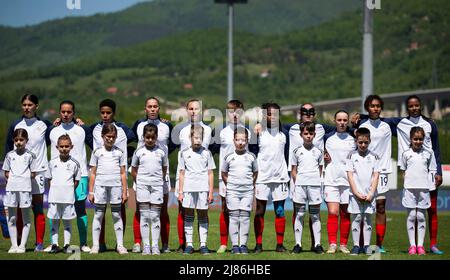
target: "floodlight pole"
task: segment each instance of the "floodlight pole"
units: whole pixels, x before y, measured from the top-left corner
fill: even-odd
[[[233,99],[233,87],[234,83],[233,78],[233,36],[234,20],[233,7],[233,3],[229,1],[228,6],[228,19],[229,23],[228,38],[228,65],[227,92],[228,100],[226,101],[229,101]]]
[[[362,83],[361,106],[361,112],[364,112],[364,102],[367,96],[373,94],[373,10],[368,7],[366,0],[363,0],[363,37],[363,64]]]
[[[233,43],[234,21],[234,4],[246,4],[249,0],[214,0],[215,3],[222,4],[228,4],[228,26],[229,24],[228,31],[228,64],[227,87],[227,95],[228,101],[233,99],[233,89],[234,85],[233,76]]]

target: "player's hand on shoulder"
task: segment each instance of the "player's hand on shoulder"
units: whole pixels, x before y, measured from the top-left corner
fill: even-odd
[[[59,118],[57,118],[53,121],[53,125],[55,126],[59,126],[61,123],[61,118],[57,117]]]
[[[359,113],[356,113],[352,115],[350,119],[351,123],[353,127],[358,126],[356,125],[360,122],[361,118]]]
[[[85,124],[82,119],[78,118],[76,118],[76,124],[79,126],[81,126]]]

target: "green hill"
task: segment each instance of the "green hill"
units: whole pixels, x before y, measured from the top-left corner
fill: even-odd
[[[99,14],[87,17],[69,17],[64,19],[49,21],[38,25],[19,28],[0,27],[0,75],[15,70],[66,63],[80,57],[90,54],[99,53],[116,48],[129,46],[179,33],[210,28],[222,28],[227,27],[226,6],[214,4],[213,0],[156,0],[151,2],[141,3],[119,12],[107,14]],[[250,32],[257,34],[279,34],[315,25],[336,17],[345,11],[354,10],[360,6],[360,0],[276,0],[250,0],[247,5],[239,5],[236,10],[236,26],[238,30]]]

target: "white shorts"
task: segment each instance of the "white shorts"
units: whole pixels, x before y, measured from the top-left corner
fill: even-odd
[[[389,190],[388,182],[389,178],[389,174],[385,173],[380,173],[379,178],[377,189],[377,191],[378,195],[377,195],[376,199],[386,199],[386,195]]]
[[[42,172],[37,172],[35,178],[31,180],[32,184],[32,189],[31,194],[42,194],[45,192],[45,188],[46,182],[45,175],[46,171],[40,171]]]
[[[293,202],[301,204],[316,205],[318,205],[322,203],[322,197],[321,186],[303,186],[295,185],[292,197]]]
[[[31,207],[32,200],[32,196],[31,192],[15,191],[7,191],[6,194],[3,199],[3,203],[5,207],[12,207],[27,208]]]
[[[374,198],[371,202],[364,201],[366,202],[363,202],[359,201],[353,194],[350,194],[349,201],[348,209],[348,213],[355,214],[373,214],[375,211],[375,205],[376,203]]]
[[[184,192],[184,197],[182,203],[183,208],[199,209],[203,210],[207,210],[208,208],[208,192]]]
[[[256,184],[255,192],[255,196],[258,200],[262,200],[266,201],[269,200],[270,195],[272,197],[272,201],[279,201],[287,199],[289,196],[289,182],[284,182],[286,183],[262,183]]]
[[[77,216],[76,215],[75,208],[73,204],[61,203],[49,203],[48,211],[46,216],[50,219],[55,219],[59,220],[60,219],[67,220],[71,220],[76,218]]]
[[[342,204],[348,204],[349,202],[350,188],[349,186],[325,186],[324,189],[324,198],[326,202],[334,202]]]
[[[250,211],[252,210],[253,198],[253,196],[254,192],[252,188],[251,190],[237,191],[239,190],[227,190],[226,197],[227,208],[230,210],[239,210]]]
[[[227,189],[225,184],[224,183],[222,179],[219,179],[219,195],[224,198],[226,197],[227,193]]]
[[[120,186],[116,186],[112,187],[108,186],[101,186],[95,185],[94,188],[94,202],[97,204],[108,204],[106,203],[115,204],[120,204],[122,201],[122,187]]]
[[[158,186],[140,185],[137,186],[136,194],[136,198],[137,202],[148,202],[152,204],[163,204],[163,187],[162,185]]]
[[[427,189],[405,189],[403,190],[402,201],[402,205],[406,208],[415,208],[426,209],[430,207],[431,205],[429,190]]]

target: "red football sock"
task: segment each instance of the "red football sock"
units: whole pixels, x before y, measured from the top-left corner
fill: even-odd
[[[167,211],[161,213],[161,240],[162,244],[168,244],[169,240],[170,226],[170,221],[169,216]]]
[[[376,227],[376,245],[380,247],[382,246],[386,230],[386,224],[377,224]]]
[[[180,246],[185,244],[184,226],[184,211],[181,209],[179,209],[178,216],[177,224],[178,228],[178,234],[179,242]]]
[[[254,220],[254,226],[256,242],[258,244],[262,244],[262,236],[264,228],[264,216],[260,215],[255,215]]]
[[[135,244],[138,243],[140,244],[142,241],[140,229],[140,212],[138,211],[136,211],[133,220],[133,224],[134,242]]]
[[[430,241],[430,247],[435,246],[437,243],[438,222],[437,209],[437,190],[430,192],[431,204],[430,208],[428,208],[429,227]]]
[[[223,245],[227,246],[228,240],[229,219],[229,215],[223,211],[221,211],[219,221],[220,219],[220,244]]]
[[[350,231],[351,226],[350,215],[349,213],[341,209],[340,212],[340,245],[347,245]]]
[[[35,216],[35,223],[36,241],[38,243],[43,244],[44,240],[45,230],[46,223],[45,221],[45,217],[44,213],[37,213]]]
[[[338,215],[328,214],[327,229],[328,234],[328,238],[329,244],[337,244],[337,240],[338,222]]]
[[[286,219],[285,217],[275,217],[275,227],[277,239],[277,244],[283,244],[284,238],[285,229]]]
[[[104,214],[102,221],[101,230],[99,238],[99,244],[106,244],[105,237],[105,216]]]

